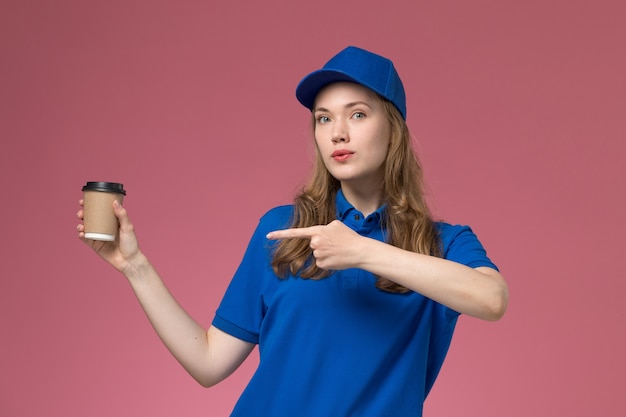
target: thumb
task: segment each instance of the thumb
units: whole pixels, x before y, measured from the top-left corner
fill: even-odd
[[[118,219],[120,223],[121,226],[126,226],[129,222],[129,220],[127,212],[123,206],[121,204],[119,200],[114,200],[113,205],[113,210],[115,215]]]

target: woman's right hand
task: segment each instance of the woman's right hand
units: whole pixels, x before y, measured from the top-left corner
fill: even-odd
[[[120,272],[124,273],[132,262],[142,257],[132,223],[130,221],[126,211],[116,199],[113,204],[113,210],[115,215],[118,219],[120,224],[118,232],[114,241],[99,241],[85,238],[84,227],[83,223],[77,224],[78,238],[91,248],[102,258],[109,263]],[[76,216],[82,221],[84,220],[84,200],[80,199],[79,203],[81,207]]]

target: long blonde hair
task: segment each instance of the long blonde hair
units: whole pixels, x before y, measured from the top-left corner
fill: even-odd
[[[382,203],[387,205],[382,223],[387,235],[387,243],[406,250],[434,256],[441,256],[438,234],[425,198],[422,169],[411,143],[410,133],[404,120],[393,104],[381,97],[391,129],[389,145],[385,163],[382,196]],[[319,151],[316,146],[312,175],[308,183],[294,201],[294,209],[291,227],[307,227],[315,225],[325,225],[334,220],[336,211],[335,202],[336,193],[340,188],[340,182],[333,177],[326,168]],[[290,274],[306,279],[321,279],[329,276],[333,272],[317,267],[307,239],[285,239],[278,242],[273,255],[272,266],[276,275],[284,279]],[[383,277],[377,277],[376,287],[384,291],[395,293],[404,293],[410,290]]]

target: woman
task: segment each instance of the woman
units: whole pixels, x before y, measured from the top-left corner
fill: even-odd
[[[312,111],[316,151],[313,176],[293,205],[274,208],[262,217],[243,259],[217,311],[211,327],[203,330],[176,302],[139,248],[127,211],[115,202],[114,210],[121,223],[117,241],[108,243],[85,240],[82,224],[78,226],[79,237],[126,276],[159,336],[188,372],[203,386],[215,385],[234,371],[258,343],[261,364],[235,407],[232,416],[421,416],[423,404],[445,358],[459,313],[495,321],[505,313],[508,298],[506,283],[470,228],[433,221],[424,200],[420,167],[412,150],[407,126],[404,89],[391,60],[364,50],[349,46],[330,60],[321,70],[311,73],[298,84],[297,99]]]

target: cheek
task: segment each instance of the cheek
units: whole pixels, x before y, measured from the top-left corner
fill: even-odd
[[[388,131],[382,131],[375,144],[379,157],[385,159],[388,153],[390,148],[391,142]]]
[[[385,164],[385,162],[387,159],[387,157],[389,149],[387,146],[381,146],[378,151],[377,160],[381,165]]]
[[[323,137],[323,129],[321,129],[318,127],[314,127],[312,133],[313,131],[313,137],[315,142],[318,147],[321,142]]]
[[[322,151],[326,150],[326,151],[332,147],[332,142],[329,137],[328,129],[318,128],[313,131],[313,135],[315,143],[318,149]]]
[[[322,156],[329,150],[325,150],[323,145],[320,144],[324,142],[323,141],[319,141],[317,137],[316,136],[314,143],[314,145],[315,159],[322,162],[322,163],[328,170],[328,165],[329,161],[325,158]]]
[[[314,145],[315,149],[318,154],[324,154],[324,148],[323,143],[317,136],[315,137],[314,138]]]

